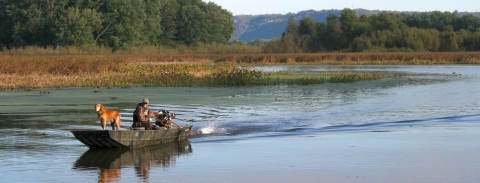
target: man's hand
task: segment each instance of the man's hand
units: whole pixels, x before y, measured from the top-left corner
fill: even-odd
[[[149,114],[149,118],[153,118],[157,116],[158,114],[158,112],[150,112]]]

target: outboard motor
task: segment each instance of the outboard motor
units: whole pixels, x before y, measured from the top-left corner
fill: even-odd
[[[156,125],[163,127],[170,128],[172,124],[172,118],[173,120],[176,116],[175,113],[170,113],[169,111],[165,110],[160,110],[156,118]]]

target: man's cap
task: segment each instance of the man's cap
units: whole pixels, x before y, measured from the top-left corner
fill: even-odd
[[[148,98],[144,98],[142,102],[143,103],[149,104],[149,99]]]

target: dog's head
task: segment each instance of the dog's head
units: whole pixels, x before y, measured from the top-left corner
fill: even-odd
[[[103,105],[101,104],[96,104],[95,107],[95,111],[98,112],[102,110],[103,110]]]

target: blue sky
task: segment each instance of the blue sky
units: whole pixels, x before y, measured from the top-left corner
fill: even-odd
[[[298,1],[290,0],[202,0],[205,2],[212,2],[233,13],[233,15],[249,14],[253,15],[264,14],[277,14],[296,13],[300,11],[307,10],[342,9],[347,8],[354,9],[361,8],[371,10],[411,11],[447,11],[452,12],[456,10],[460,12],[468,11],[469,12],[476,12],[480,11],[480,0],[327,0],[296,0]]]

